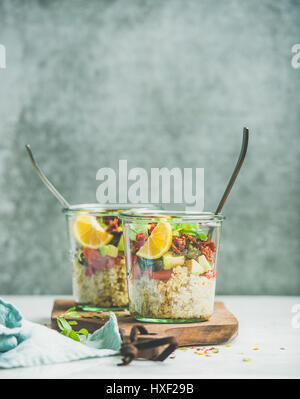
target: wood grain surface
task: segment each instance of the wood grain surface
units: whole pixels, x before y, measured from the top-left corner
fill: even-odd
[[[141,324],[147,329],[149,333],[159,336],[172,336],[176,338],[178,346],[201,345],[218,345],[227,343],[235,337],[238,333],[238,321],[235,317],[226,307],[223,302],[215,302],[214,313],[209,321],[196,323],[174,324],[142,323],[132,318],[128,311],[123,311],[115,312],[119,323],[119,328],[123,330],[127,336],[134,325]],[[82,317],[73,319],[65,315],[65,320],[76,320],[79,324],[73,328],[77,330],[85,328],[91,333],[105,324],[109,317],[109,312],[97,313],[99,312],[84,312],[79,309],[78,312]],[[71,300],[58,299],[55,300],[51,316],[51,328],[58,330],[57,323],[57,317],[63,315],[70,308],[76,306],[75,302]]]

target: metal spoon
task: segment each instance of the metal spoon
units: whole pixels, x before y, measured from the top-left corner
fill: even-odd
[[[228,197],[233,186],[238,175],[245,158],[247,152],[249,137],[249,132],[248,128],[244,127],[243,132],[243,138],[242,145],[239,158],[237,162],[236,166],[232,174],[228,184],[222,197],[215,212],[215,215],[219,214],[221,211]],[[209,230],[208,234],[208,238],[210,241],[212,234],[213,228],[212,226]]]
[[[38,175],[46,186],[59,201],[63,206],[65,208],[70,208],[71,205],[68,202],[57,190],[44,174],[39,167],[36,162],[33,156],[30,146],[27,144],[25,147],[29,156],[30,160]]]
[[[241,150],[240,155],[235,168],[227,186],[219,204],[215,212],[215,215],[219,214],[221,211],[226,201],[233,186],[238,175],[246,155],[247,150],[248,146],[249,136],[249,132],[248,128],[244,127],[243,132],[243,138]]]

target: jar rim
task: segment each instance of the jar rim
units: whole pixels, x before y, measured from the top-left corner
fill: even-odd
[[[120,214],[120,218],[125,221],[143,221],[148,222],[154,219],[158,219],[168,218],[167,221],[174,219],[174,221],[179,222],[203,221],[204,222],[221,222],[226,218],[221,214],[216,214],[212,212],[186,211],[169,210],[155,209],[140,209],[138,210],[131,210],[125,211]]]
[[[119,214],[122,212],[137,209],[147,209],[151,208],[153,211],[160,208],[159,207],[155,208],[155,205],[139,204],[131,204],[125,203],[111,204],[90,203],[86,204],[79,204],[73,205],[68,208],[63,208],[62,211],[65,215],[73,215],[79,212],[85,214],[83,213],[98,215],[104,215],[102,214],[109,215],[114,215]]]

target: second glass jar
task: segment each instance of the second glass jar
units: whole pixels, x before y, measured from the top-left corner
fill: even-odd
[[[217,271],[217,260],[220,230],[223,216],[211,213],[151,211],[147,210],[131,211],[122,213],[126,261],[128,278],[129,308],[131,313],[137,320],[145,322],[174,323],[195,322],[208,320],[213,314]]]
[[[124,242],[122,226],[119,214],[126,209],[138,208],[138,205],[127,205],[123,204],[103,207],[98,204],[82,204],[64,210],[67,220],[70,243],[70,252],[72,268],[73,294],[76,304],[85,307],[93,307],[103,311],[121,309],[128,306],[128,294],[126,270],[124,251]]]

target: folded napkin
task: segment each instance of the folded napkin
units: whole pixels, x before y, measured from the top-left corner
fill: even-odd
[[[6,303],[0,298],[0,368],[5,368],[26,367],[58,363],[90,358],[97,358],[116,355],[118,354],[122,341],[119,332],[117,320],[115,314],[111,312],[109,321],[102,327],[89,336],[85,344],[73,340],[47,327],[24,320],[19,312],[13,305]]]

